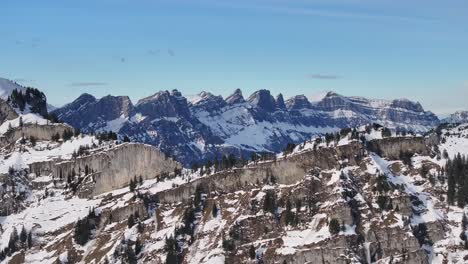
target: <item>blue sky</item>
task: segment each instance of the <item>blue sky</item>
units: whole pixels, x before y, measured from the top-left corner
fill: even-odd
[[[461,109],[468,109],[468,1],[334,0],[239,0],[235,1],[215,0],[196,1],[170,0],[122,0],[42,1],[3,0],[0,9],[0,76],[45,90],[52,105],[61,105],[74,99],[85,91],[99,97],[109,94],[130,96],[134,102],[159,90],[178,89],[186,95],[192,95],[204,90],[225,96],[240,87],[246,96],[257,89],[269,89],[275,94],[281,92],[287,97],[296,94],[312,95],[330,90],[346,95],[357,95],[378,98],[407,98],[421,102],[425,108],[442,115]]]

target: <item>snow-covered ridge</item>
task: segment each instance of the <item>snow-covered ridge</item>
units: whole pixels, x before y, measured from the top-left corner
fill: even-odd
[[[19,127],[21,122],[24,124],[32,124],[45,125],[51,122],[47,120],[41,116],[37,114],[32,113],[28,113],[26,114],[21,114],[16,118],[12,120],[9,120],[0,125],[0,134],[5,134],[8,130],[9,129]]]
[[[11,94],[13,90],[24,91],[25,89],[24,87],[10,80],[2,78],[0,78],[0,98],[4,100],[6,100]]]
[[[468,121],[468,111],[458,111],[445,118],[440,121],[443,123],[467,123]]]

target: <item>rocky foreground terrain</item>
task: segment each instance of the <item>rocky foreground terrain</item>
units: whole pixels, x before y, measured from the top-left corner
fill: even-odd
[[[31,136],[40,136],[34,131],[19,127],[13,129],[24,129],[23,137],[2,146],[0,169],[2,173],[1,200],[0,258],[4,263],[466,263],[468,259],[466,211],[461,207],[447,203],[448,177],[444,168],[447,160],[468,152],[468,127],[464,125],[446,125],[425,135],[398,134],[378,125],[343,130],[332,136],[312,138],[277,155],[257,157],[250,161],[238,159],[189,169],[166,157],[155,148],[147,145],[120,142],[103,135],[90,136],[74,133],[61,138],[31,140]]]

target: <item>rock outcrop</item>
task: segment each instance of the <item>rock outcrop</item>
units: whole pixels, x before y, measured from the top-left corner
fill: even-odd
[[[47,175],[52,174],[53,178],[57,179],[64,180],[75,175],[82,175],[86,176],[90,174],[94,184],[90,195],[95,195],[114,190],[128,186],[131,180],[142,178],[143,180],[156,178],[164,173],[168,174],[173,172],[175,168],[180,168],[180,164],[168,158],[154,147],[147,145],[131,143],[124,143],[103,151],[86,156],[78,157],[71,160],[56,160],[30,164],[30,171],[38,175]]]
[[[0,99],[0,124],[4,123],[5,121],[14,119],[18,117],[18,115],[15,111],[7,102],[2,99]]]
[[[431,155],[432,151],[430,146],[426,138],[422,137],[413,137],[409,138],[405,137],[392,137],[376,140],[372,140],[367,143],[367,147],[372,151],[382,156],[394,160],[402,159],[402,155],[408,154],[412,156],[415,154],[426,155],[426,156]]]
[[[33,136],[36,140],[44,140],[46,141],[51,140],[54,135],[59,134],[61,137],[65,131],[71,131],[72,133],[75,129],[69,125],[57,123],[55,124],[45,125],[29,124],[25,124],[22,126],[13,128],[1,136],[0,137],[0,147],[4,147],[9,144],[13,143],[22,138],[28,139]]]

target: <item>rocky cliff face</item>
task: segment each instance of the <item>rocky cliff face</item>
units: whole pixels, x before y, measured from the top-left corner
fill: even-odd
[[[249,156],[251,152],[279,152],[289,143],[301,142],[317,134],[335,131],[342,127],[359,126],[371,123],[380,123],[394,129],[407,130],[426,131],[438,123],[437,117],[430,112],[426,112],[420,104],[406,100],[396,100],[390,101],[341,96],[335,93],[328,93],[321,101],[312,103],[303,95],[294,96],[286,101],[280,93],[276,98],[267,90],[260,90],[254,93],[245,100],[240,89],[225,99],[204,91],[189,101],[178,91],[162,91],[141,100],[133,107],[127,98],[107,97],[97,100],[89,95],[84,95],[68,105],[55,111],[61,119],[85,131],[113,130],[123,136],[127,135],[134,141],[155,145],[167,154],[172,156],[188,166],[200,160],[212,159],[222,153]]]
[[[86,132],[100,130],[98,129],[107,130],[118,130],[120,125],[118,121],[119,119],[123,119],[129,116],[130,111],[134,108],[129,98],[125,96],[107,96],[98,100],[90,94],[83,94],[73,102],[61,108],[54,110],[54,112],[58,118],[73,126]],[[116,122],[110,124],[107,122],[113,120],[117,120]]]
[[[74,128],[68,125],[64,124],[36,125],[38,124],[25,124],[22,126],[13,128],[5,133],[5,134],[0,136],[0,147],[4,147],[10,144],[14,143],[21,138],[28,139],[32,137],[38,140],[43,140],[48,141],[52,139],[55,134],[63,135],[65,131],[70,132],[73,134]]]
[[[0,123],[4,123],[5,121],[14,119],[18,117],[18,115],[15,111],[7,102],[2,99],[0,99]]]
[[[80,157],[74,158],[70,160],[55,160],[51,161],[34,163],[30,164],[30,171],[35,173],[37,176],[46,175],[51,175],[55,180],[65,181],[70,177],[81,176],[85,177],[91,175],[93,183],[92,189],[89,195],[95,195],[122,188],[129,185],[130,181],[135,179],[139,180],[140,178],[144,180],[153,179],[162,175],[172,173],[177,169],[181,169],[180,164],[168,158],[154,147],[142,144],[124,143],[103,151]]]

